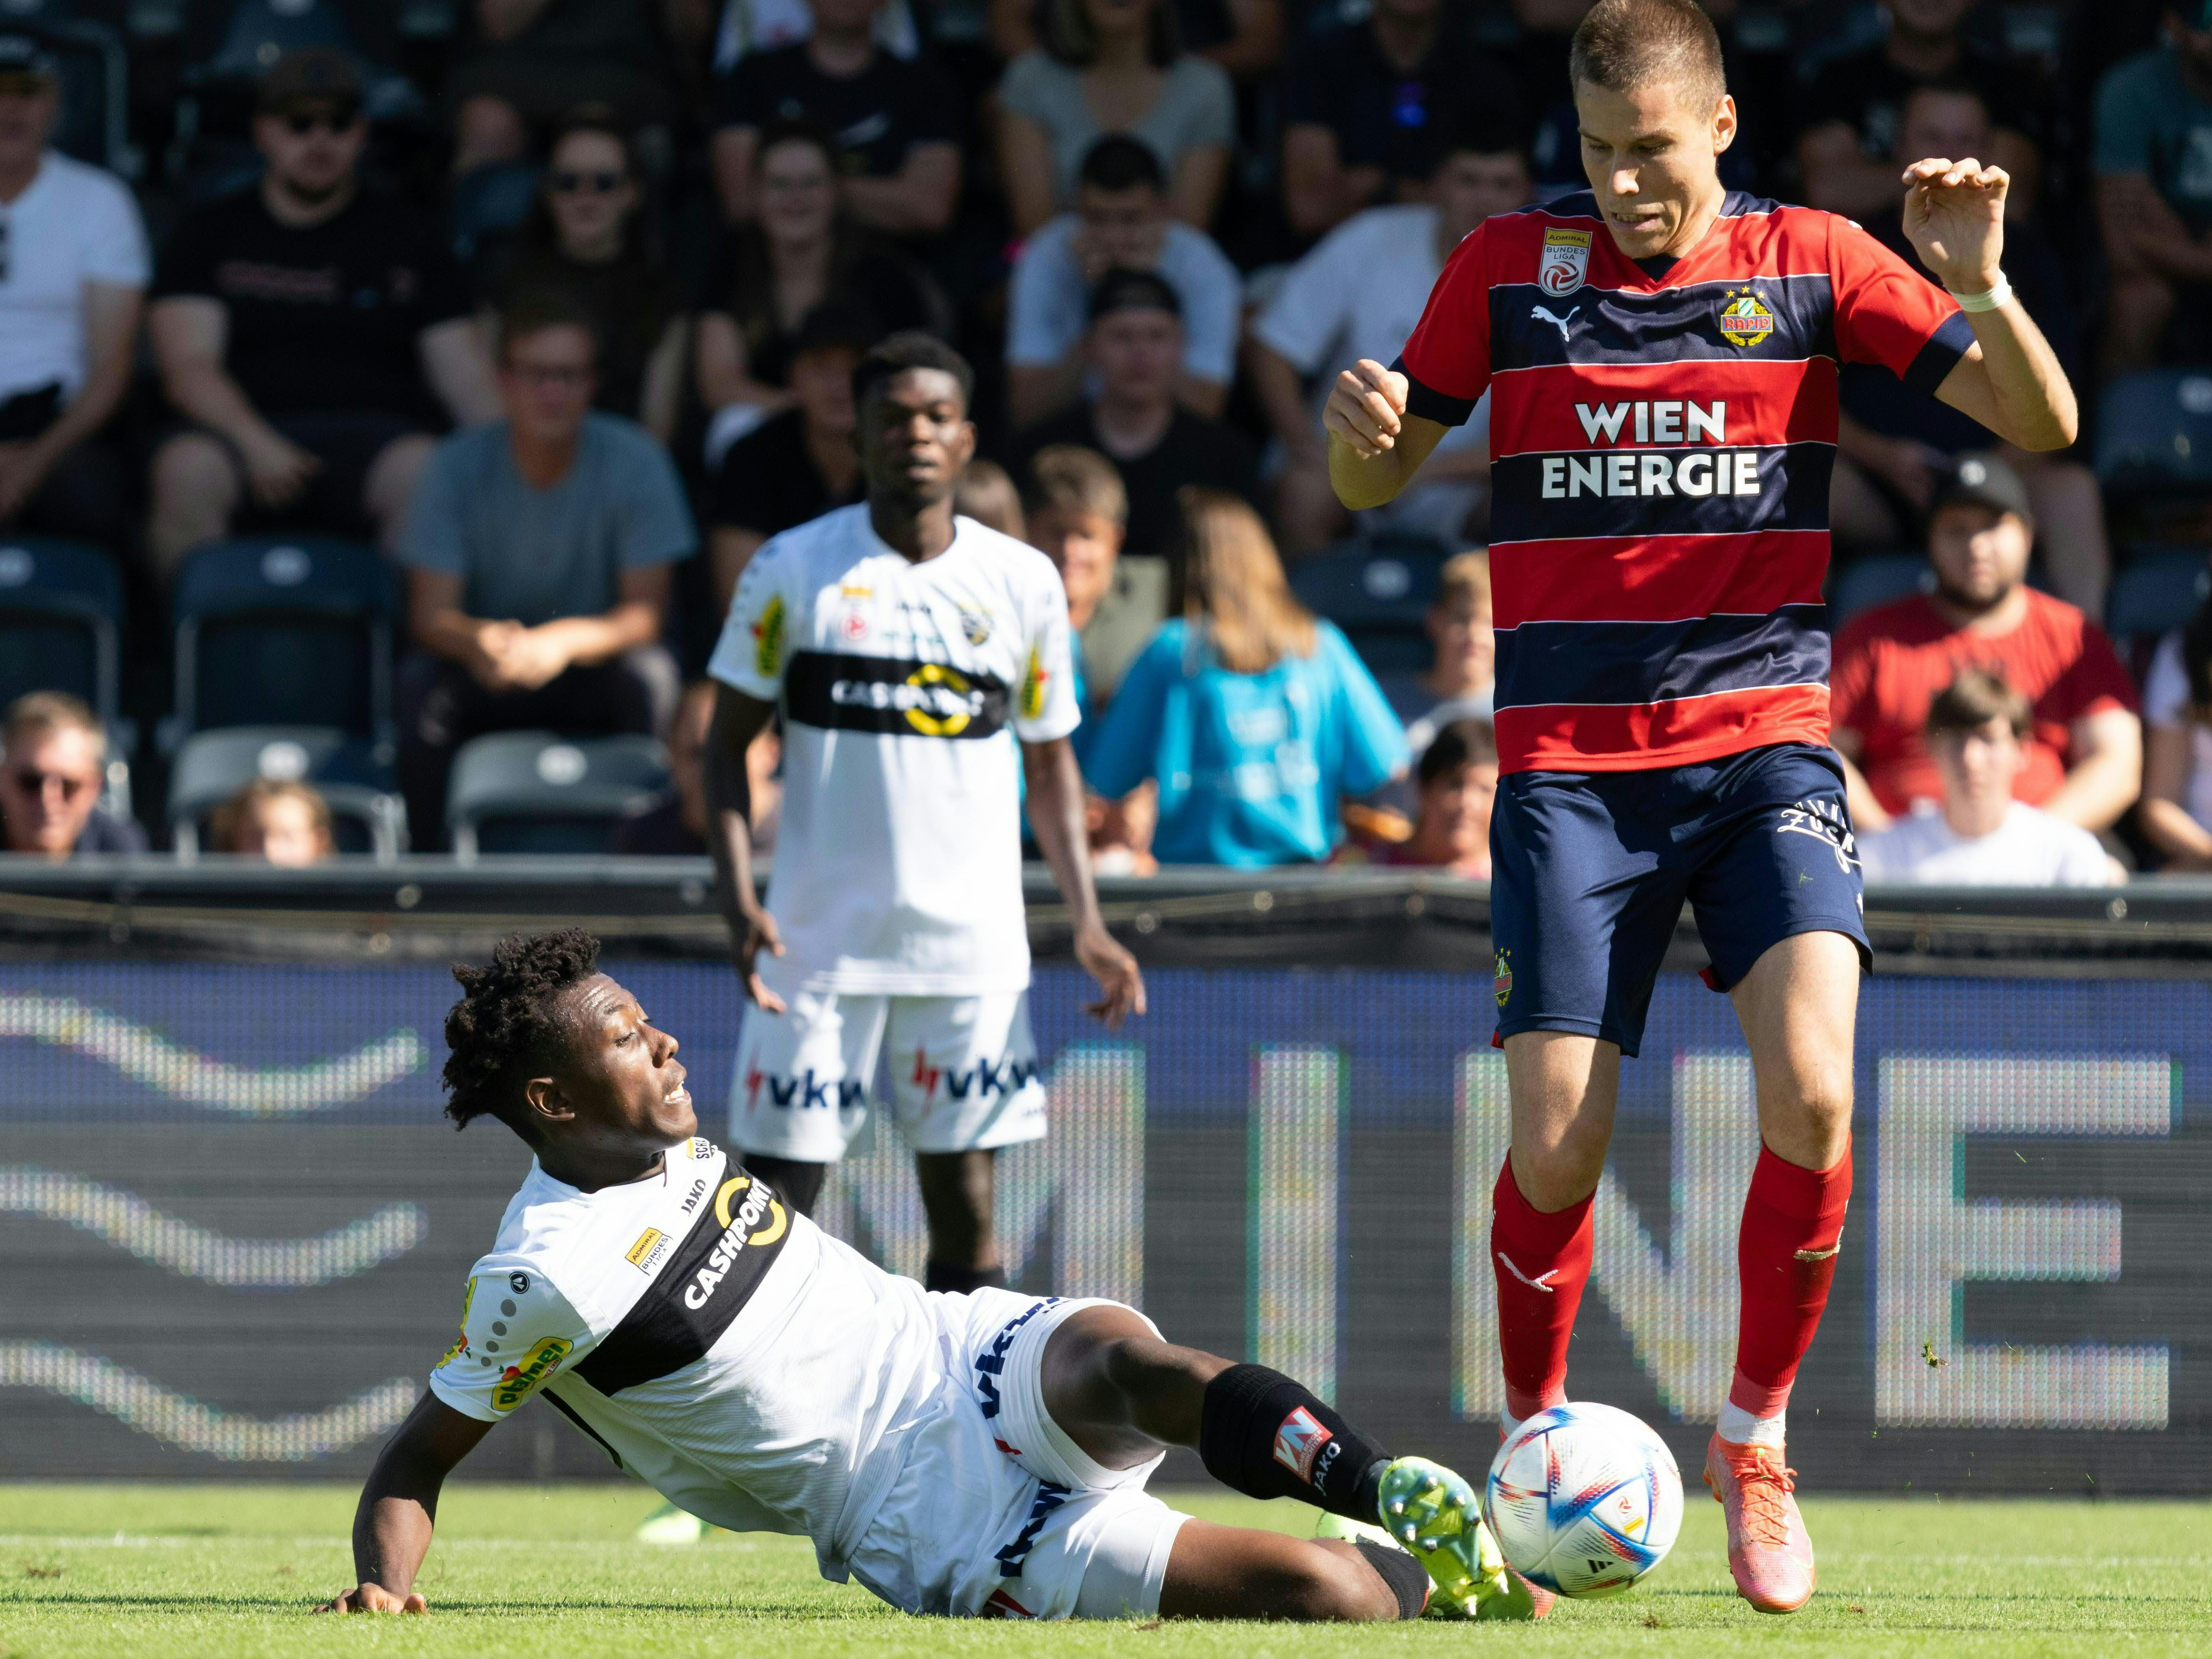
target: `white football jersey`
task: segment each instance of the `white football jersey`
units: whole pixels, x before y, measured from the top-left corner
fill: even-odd
[[[730,1529],[808,1534],[825,1576],[842,1581],[848,1556],[899,1473],[909,1439],[964,1400],[965,1376],[919,1284],[888,1274],[793,1211],[709,1142],[696,1138],[669,1152],[660,1175],[586,1194],[547,1175],[536,1164],[507,1209],[493,1249],[475,1264],[464,1304],[460,1336],[430,1375],[429,1388],[444,1404],[479,1420],[498,1421],[536,1394],[544,1396],[627,1468],[693,1514]]]
[[[1012,738],[1044,742],[1069,735],[1079,724],[1065,594],[1056,571],[1042,553],[964,517],[944,554],[915,564],[880,540],[864,503],[835,511],[769,540],[747,565],[708,671],[716,680],[763,701],[781,701],[785,716],[783,813],[768,897],[787,955],[760,959],[763,975],[782,989],[955,997],[1027,988],[1030,962],[1021,891],[1018,750]]]

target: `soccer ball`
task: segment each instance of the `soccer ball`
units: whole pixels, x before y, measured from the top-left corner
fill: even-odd
[[[1528,1581],[1565,1596],[1601,1596],[1624,1592],[1662,1560],[1675,1540],[1684,1510],[1678,1466],[1666,1445],[1647,1425],[1628,1413],[1601,1404],[1579,1402],[1555,1407],[1528,1419],[1500,1447],[1488,1474],[1482,1498],[1483,1516],[1504,1557]]]

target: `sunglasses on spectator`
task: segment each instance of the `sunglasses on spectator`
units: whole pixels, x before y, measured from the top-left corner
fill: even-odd
[[[579,193],[606,194],[616,192],[629,182],[626,173],[610,170],[580,171],[561,170],[551,173],[550,188],[554,193],[573,194]]]
[[[319,131],[335,135],[350,132],[359,125],[359,112],[325,111],[298,112],[283,117],[284,126],[293,136],[306,137]]]
[[[44,772],[35,769],[21,769],[12,774],[13,781],[22,793],[33,796],[42,795],[49,781],[58,785],[64,799],[74,799],[81,792],[94,787],[95,781],[88,778],[76,777],[61,772]]]

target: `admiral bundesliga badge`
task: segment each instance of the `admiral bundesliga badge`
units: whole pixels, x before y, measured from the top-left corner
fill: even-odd
[[[1551,295],[1564,295],[1577,290],[1586,281],[1593,235],[1589,231],[1551,228],[1545,232],[1543,250],[1537,278],[1540,288]]]

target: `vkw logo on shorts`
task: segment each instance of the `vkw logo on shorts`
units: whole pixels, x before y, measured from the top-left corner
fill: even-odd
[[[1538,284],[1548,295],[1563,295],[1574,292],[1585,283],[1594,236],[1588,231],[1553,228],[1547,228],[1537,277]]]
[[[986,1419],[998,1417],[1003,1402],[995,1380],[1003,1373],[1006,1356],[1019,1329],[1041,1313],[1058,1304],[1061,1298],[1055,1297],[1040,1300],[1007,1322],[1001,1328],[988,1348],[977,1355],[974,1364],[979,1404]],[[1012,1455],[1014,1449],[1000,1442],[1001,1448]]]

